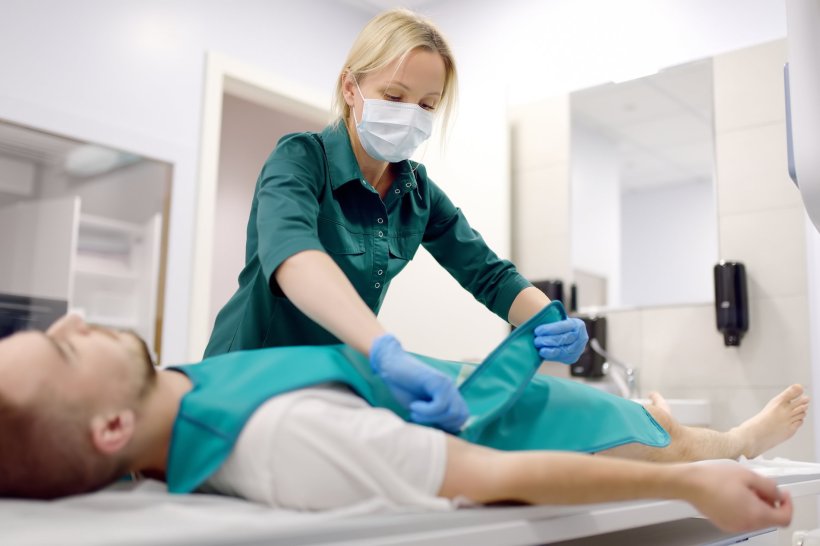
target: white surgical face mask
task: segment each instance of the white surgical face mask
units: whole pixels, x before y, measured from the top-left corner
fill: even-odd
[[[396,162],[409,159],[421,143],[428,139],[432,132],[434,115],[416,104],[364,98],[356,81],[357,87],[364,103],[363,112],[361,121],[356,120],[355,107],[353,113],[359,139],[365,151],[374,159],[390,162]]]

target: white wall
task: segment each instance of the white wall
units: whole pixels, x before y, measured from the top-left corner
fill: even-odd
[[[617,142],[578,119],[573,119],[570,148],[571,182],[570,216],[572,268],[607,278],[608,306],[620,305],[620,294],[622,226],[620,164]]]
[[[663,0],[624,0],[617,2],[606,0],[509,0],[502,3],[491,0],[454,0],[425,9],[458,39],[456,55],[463,65],[469,56],[471,64],[480,64],[482,80],[504,80],[508,85],[510,103],[519,104],[610,81],[621,81],[652,73],[658,69],[779,38],[785,36],[785,9],[783,0]],[[466,40],[461,47],[462,34]]]
[[[621,197],[622,228],[621,267],[621,303],[625,306],[651,306],[713,301],[713,267],[718,261],[717,234],[717,217],[713,184],[709,180],[660,188],[626,192]]]
[[[337,72],[352,41],[368,17],[346,5],[328,0],[239,0],[225,3],[217,0],[180,0],[173,2],[138,0],[111,2],[104,0],[44,1],[2,0],[0,7],[0,118],[172,162],[174,171],[164,329],[164,360],[177,362],[185,358],[188,323],[190,267],[205,54],[208,49],[225,54],[327,94],[329,100]]]
[[[336,74],[353,39],[369,17],[344,3],[327,0],[239,0],[117,1],[2,0],[0,23],[0,118],[174,162],[174,174],[163,356],[170,361],[184,359],[187,334],[193,214],[205,51],[211,49],[257,66],[330,95]],[[451,39],[461,72],[462,102],[444,162],[430,145],[426,159],[435,178],[500,254],[509,255],[509,167],[507,103],[521,103],[655,68],[675,64],[783,36],[785,25],[781,0],[688,0],[608,2],[604,0],[512,0],[502,3],[489,0],[452,0],[425,8]],[[402,330],[412,329],[410,347],[440,354],[481,355],[506,332],[502,324],[487,313],[473,313],[478,305],[422,254],[394,284],[384,309],[385,319]],[[426,307],[410,307],[421,280],[428,298],[447,312],[426,316]],[[429,328],[447,328],[448,337],[429,344],[424,333]],[[459,327],[455,318],[470,316],[470,324]]]

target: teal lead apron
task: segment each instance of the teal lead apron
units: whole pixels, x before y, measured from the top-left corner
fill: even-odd
[[[533,343],[533,330],[537,325],[567,318],[561,303],[553,302],[513,332],[479,366],[446,361],[418,355],[422,361],[462,383],[459,388],[468,405],[470,417],[458,436],[474,443],[505,450],[525,450],[538,449],[595,452],[632,442],[658,447],[668,446],[669,436],[641,405],[573,381],[534,374],[541,362]],[[373,406],[390,409],[407,421],[409,413],[397,403],[381,380],[373,374],[366,357],[344,345],[284,347],[229,353],[206,359],[199,364],[172,368],[187,375],[193,384],[192,390],[183,397],[171,439],[166,476],[169,492],[190,493],[216,472],[229,455],[241,431],[250,417],[264,402],[281,393],[329,382],[344,383]]]

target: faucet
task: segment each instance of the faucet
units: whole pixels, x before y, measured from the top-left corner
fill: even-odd
[[[603,366],[603,371],[605,375],[610,375],[610,371],[613,367],[618,369],[623,376],[622,380],[626,382],[625,389],[622,383],[618,381],[612,376],[615,381],[621,388],[621,395],[626,398],[637,398],[639,394],[639,390],[637,373],[637,369],[630,366],[615,358],[600,346],[598,339],[594,338],[589,341],[591,349],[606,360]]]

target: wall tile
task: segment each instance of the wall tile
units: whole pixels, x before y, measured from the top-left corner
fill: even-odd
[[[546,375],[568,379],[570,379],[569,366],[558,362],[544,361],[538,369],[538,373]]]
[[[718,134],[744,127],[785,120],[785,98],[783,82],[783,67],[786,61],[786,43],[784,39],[717,56],[714,59],[714,93],[716,130]]]
[[[641,369],[643,364],[642,345],[641,341],[643,337],[642,319],[643,313],[639,310],[622,310],[620,311],[613,311],[606,314],[607,324],[607,351],[615,358],[634,368]]]
[[[557,162],[568,162],[570,150],[570,118],[569,95],[563,95],[527,105],[515,107],[509,113],[511,119],[512,167],[513,171],[544,166]]]
[[[714,311],[712,305],[648,309],[643,312],[642,366],[640,370],[642,391],[655,390],[662,392],[677,388],[718,387],[730,389],[757,387],[777,387],[796,382],[809,386],[811,379],[807,328],[808,310],[804,295],[787,298],[753,300],[750,304],[750,328],[739,347],[725,347],[721,334],[716,329]]]
[[[805,294],[793,297],[751,300],[750,305],[750,326],[740,345],[731,355],[738,359],[738,365],[743,367],[750,386],[783,386],[793,383],[800,383],[807,386],[811,384],[811,364],[809,352],[808,306]]]
[[[514,260],[520,272],[527,278],[532,280],[558,278],[571,279],[570,259],[569,234],[567,230],[558,232],[544,234],[536,232],[524,233],[516,239],[517,251]]]
[[[523,170],[516,173],[513,180],[514,191],[513,223],[515,227],[514,231],[516,235],[523,230],[536,231],[540,233],[552,233],[569,230],[569,175],[567,163],[559,163],[545,167]]]
[[[721,134],[716,137],[718,194],[718,207],[720,214],[734,214],[801,205],[800,193],[789,177],[787,168],[785,124],[781,122],[774,123]]]
[[[640,371],[641,387],[644,392],[651,390],[666,392],[669,387],[696,387],[713,384],[732,386],[746,385],[745,373],[737,359],[728,356],[733,349],[724,350],[722,337],[715,327],[714,309],[712,305],[649,308],[642,310],[642,366]]]
[[[719,225],[720,259],[743,262],[746,268],[750,299],[793,296],[807,293],[807,281],[804,215],[801,206],[782,209],[775,209],[753,213],[721,216]]]

